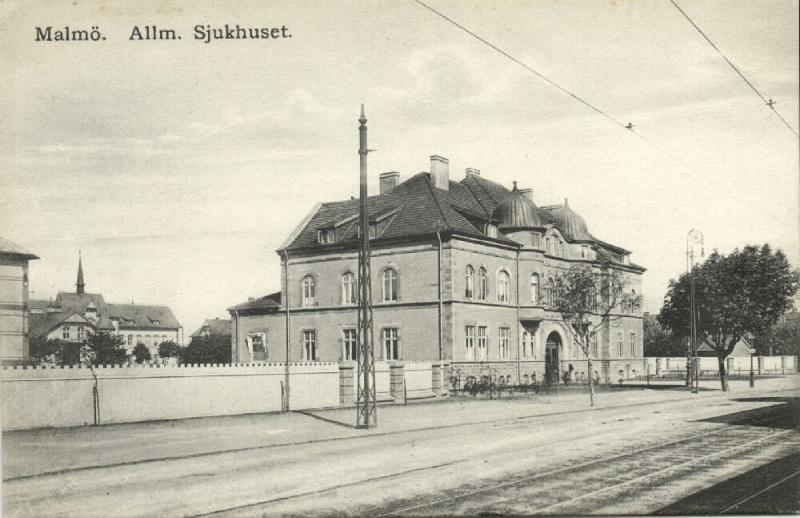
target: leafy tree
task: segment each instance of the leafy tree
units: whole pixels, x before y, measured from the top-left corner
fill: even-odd
[[[80,362],[79,353],[81,344],[58,339],[52,339],[44,337],[37,337],[30,340],[30,357],[32,361],[38,364],[52,362],[61,365],[75,365]]]
[[[94,365],[113,364],[123,364],[127,359],[127,354],[121,336],[112,334],[105,331],[98,331],[97,333],[89,335],[84,341],[85,346],[90,350],[92,354],[86,356]]]
[[[183,351],[181,362],[185,364],[190,363],[231,363],[231,346],[230,337],[222,335],[211,334],[207,336],[197,336],[193,337],[190,343]]]
[[[625,310],[636,308],[640,305],[640,297],[633,295],[632,291],[627,289],[628,279],[616,270],[604,270],[595,274],[590,268],[575,265],[559,277],[560,287],[555,297],[555,308],[560,314],[574,341],[587,359],[590,405],[594,406],[593,369],[592,365],[591,344],[593,339],[606,323],[618,319]]]
[[[136,363],[141,364],[151,360],[152,356],[149,350],[145,344],[139,342],[133,349],[132,353],[135,359]]]
[[[164,358],[178,358],[181,353],[181,348],[175,341],[169,340],[161,343],[158,347],[158,353],[159,357]]]
[[[758,355],[800,355],[800,318],[795,317],[799,315],[795,313],[792,318],[786,318],[778,323],[765,333],[755,336],[754,342],[754,346]]]
[[[769,245],[747,246],[726,256],[714,251],[705,262],[693,268],[698,338],[714,349],[717,355],[722,391],[728,391],[727,374],[725,368],[725,359],[733,350],[737,342],[747,334],[759,335],[768,332],[792,304],[792,298],[800,283],[800,276],[791,270],[784,254],[779,250],[773,253]],[[690,327],[690,274],[684,273],[676,280],[671,280],[658,320],[667,329],[678,335]]]
[[[664,329],[659,323],[655,315],[645,314],[643,320],[643,346],[645,356],[680,357],[687,355],[687,346],[685,337],[673,334],[673,333]]]

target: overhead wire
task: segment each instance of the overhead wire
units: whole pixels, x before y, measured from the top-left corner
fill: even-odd
[[[670,0],[671,3],[706,41],[725,61],[762,101],[770,109],[774,112],[788,129],[798,138],[798,133],[774,107],[774,103],[770,98],[769,102],[765,97],[740,70],[719,48],[708,36],[674,0]]]

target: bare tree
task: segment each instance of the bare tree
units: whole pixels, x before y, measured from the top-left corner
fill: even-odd
[[[640,296],[634,295],[632,290],[627,290],[628,280],[618,270],[606,269],[597,273],[588,267],[575,265],[559,276],[560,288],[556,292],[553,305],[560,314],[575,343],[586,358],[589,377],[588,383],[590,398],[590,405],[594,407],[594,382],[591,344],[605,324],[620,318],[626,313],[633,313],[640,306]]]

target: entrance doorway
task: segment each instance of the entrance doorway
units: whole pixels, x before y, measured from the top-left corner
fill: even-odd
[[[559,353],[562,344],[560,335],[554,331],[549,334],[546,341],[545,356],[545,379],[547,383],[556,384],[559,382]]]

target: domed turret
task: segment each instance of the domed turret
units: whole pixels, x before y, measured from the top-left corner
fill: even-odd
[[[533,228],[544,227],[546,221],[539,211],[531,199],[518,190],[516,181],[514,181],[512,190],[510,194],[502,200],[493,213],[493,218],[498,221],[498,229],[510,229]]]
[[[574,240],[594,240],[593,236],[589,233],[588,228],[584,219],[570,208],[566,198],[562,207],[551,210],[551,214],[556,225],[570,238]]]

